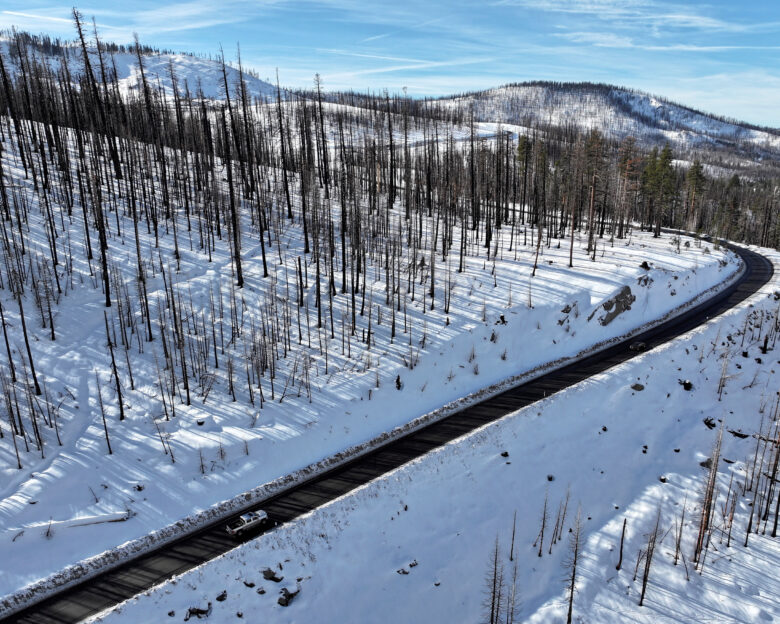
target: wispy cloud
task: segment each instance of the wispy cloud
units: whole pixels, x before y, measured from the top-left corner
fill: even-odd
[[[636,16],[642,14],[655,4],[649,0],[510,0],[497,0],[493,5],[512,6],[517,6],[549,12],[587,14],[594,15],[608,19],[616,17]]]
[[[370,36],[360,40],[359,43],[366,43],[393,36],[405,31],[409,31],[422,30],[429,26],[442,23],[447,19],[443,16],[442,16],[420,22],[417,22],[410,20],[408,24],[403,28],[373,36]]]
[[[70,39],[75,38],[75,29],[70,10],[63,8],[58,15],[45,15],[23,11],[12,11],[6,10],[0,11],[0,28],[7,28],[14,27],[18,29],[33,32],[44,31],[52,35]],[[132,29],[117,27],[97,21],[97,26],[103,35],[118,43],[123,43],[132,40]]]
[[[381,34],[365,38],[360,40],[359,43],[364,43],[373,41],[385,38],[391,35],[393,33],[385,33]]]
[[[339,49],[326,49],[320,48],[316,51],[323,53],[344,56],[348,56],[360,58],[396,61],[410,63],[414,63],[425,64],[431,62],[430,60],[402,57],[390,56],[374,54],[353,52]]]
[[[15,17],[19,17],[38,21],[62,23],[66,23],[72,25],[73,23],[71,19],[64,18],[44,15],[41,15],[16,11],[11,11],[5,10],[1,12],[4,15]]]
[[[195,0],[188,2],[180,2],[146,9],[138,8],[132,11],[114,9],[101,5],[94,7],[79,7],[80,11],[86,19],[98,18],[97,26],[102,35],[119,43],[131,41],[134,33],[138,32],[142,39],[162,34],[207,29],[243,21],[265,8],[273,6],[284,0],[264,0],[260,2],[249,2],[245,0],[229,0],[218,3],[205,0]],[[70,37],[75,35],[69,8],[63,7],[55,9],[48,9],[46,14],[14,10],[0,10],[0,27],[11,26],[36,31],[42,28]]]
[[[324,74],[326,79],[341,79],[367,75],[415,71],[438,68],[469,65],[490,62],[495,59],[489,58],[468,58],[466,59],[457,59],[445,61],[426,61],[406,64],[369,68],[361,70]]]
[[[780,45],[718,45],[674,44],[656,45],[638,43],[630,37],[606,32],[573,32],[569,33],[556,33],[555,36],[576,43],[591,45],[595,47],[633,49],[662,52],[666,51],[673,52],[725,52],[741,50],[780,50]]]
[[[599,47],[613,47],[618,48],[634,46],[633,40],[629,37],[606,32],[572,32],[568,33],[557,33],[555,36],[577,43],[587,44]]]
[[[780,21],[743,22],[720,19],[706,13],[712,10],[710,6],[691,3],[665,2],[657,0],[497,0],[494,4],[498,6],[513,6],[553,13],[581,14],[591,16],[603,21],[623,20],[614,24],[616,28],[638,24],[669,28],[743,33],[752,32],[771,32],[780,28]]]

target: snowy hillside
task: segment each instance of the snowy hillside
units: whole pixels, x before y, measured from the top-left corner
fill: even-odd
[[[166,95],[172,95],[174,78],[181,96],[187,88],[191,96],[196,97],[202,92],[203,97],[213,99],[224,99],[225,95],[221,63],[216,60],[184,54],[164,53],[145,53],[143,59],[146,79],[152,87],[163,90]],[[120,93],[126,94],[141,89],[141,76],[136,55],[128,52],[105,53],[104,59],[110,79],[115,75]],[[55,72],[65,61],[72,78],[76,81],[84,72],[80,47],[72,46],[62,47],[62,53],[44,55],[31,47],[28,52],[32,60],[49,65]],[[256,98],[271,98],[276,96],[276,87],[248,73],[244,70],[244,78],[249,96]],[[6,61],[10,61],[8,69],[13,76],[19,70],[19,55],[7,40],[0,40],[0,52]],[[231,98],[235,95],[239,79],[239,71],[236,66],[226,65],[228,82],[231,88]],[[99,60],[94,48],[90,56],[94,71],[99,72]]]
[[[161,86],[167,94],[172,94],[173,88],[170,73],[172,67],[177,80],[179,89],[183,93],[185,82],[192,95],[197,95],[200,90],[205,98],[224,99],[224,85],[221,66],[218,61],[180,54],[156,54],[143,57],[148,80]],[[121,90],[136,90],[140,88],[141,80],[137,60],[132,54],[118,54],[115,59],[119,84]],[[256,98],[270,98],[276,96],[276,88],[272,85],[244,72],[244,78],[249,95]],[[235,95],[235,89],[239,82],[239,70],[229,65],[226,67],[228,82],[233,90],[231,97]]]
[[[275,379],[259,377],[249,386],[252,369],[233,365],[254,349],[265,349],[260,333],[271,308],[290,304],[289,290],[297,291],[295,258],[305,257],[299,195],[294,196],[294,220],[275,229],[268,248],[270,279],[263,278],[261,251],[251,213],[244,214],[241,230],[254,240],[242,250],[246,287],[239,293],[231,286],[233,267],[227,248],[216,247],[209,261],[197,244],[197,228],[176,238],[176,226],[161,235],[155,249],[153,234],[141,235],[141,249],[151,272],[146,285],[154,314],[164,314],[169,287],[185,299],[184,319],[196,328],[188,339],[203,359],[219,359],[219,370],[199,374],[190,405],[172,395],[180,382],[174,370],[162,370],[164,343],[143,341],[140,316],[124,325],[111,309],[107,317],[118,342],[131,330],[118,366],[128,385],[124,388],[125,420],[119,414],[108,371],[103,296],[92,265],[85,257],[84,224],[69,217],[59,238],[73,250],[63,294],[51,303],[53,313],[28,320],[35,366],[53,406],[51,426],[41,427],[41,441],[19,449],[20,462],[9,439],[1,443],[0,546],[9,556],[0,561],[0,593],[7,594],[71,564],[157,530],[263,484],[268,483],[435,410],[451,401],[563,357],[570,357],[609,337],[619,336],[657,318],[727,279],[736,269],[733,255],[692,242],[677,247],[671,239],[635,232],[628,241],[600,242],[597,262],[588,258],[587,237],[575,236],[575,269],[568,268],[569,246],[544,249],[533,280],[534,245],[507,250],[509,230],[501,231],[499,256],[486,263],[478,248],[469,247],[464,272],[455,273],[452,258],[438,267],[447,277],[448,306],[431,306],[425,288],[392,320],[394,306],[378,308],[386,293],[379,266],[368,265],[372,278],[364,298],[376,315],[357,316],[354,337],[343,330],[351,299],[345,292],[332,297],[337,330],[330,337],[316,326],[314,265],[306,260],[303,296],[306,314],[298,306],[287,358],[276,365]],[[120,213],[108,257],[123,297],[130,297],[137,267],[132,255],[132,218]],[[46,212],[37,203],[29,213],[28,248],[38,256],[46,250]],[[22,345],[20,310],[8,291],[0,291],[12,345]],[[628,285],[637,299],[629,309],[606,324],[602,305]],[[3,166],[17,185],[32,193],[32,180],[25,180],[20,159],[5,151]],[[432,235],[436,218],[422,218],[425,237]],[[84,523],[89,522],[90,540],[74,539]],[[403,222],[402,211],[391,215],[393,230]],[[360,339],[368,331],[373,338],[367,350]],[[214,327],[214,335],[197,329],[204,322]],[[30,296],[24,307],[32,315],[36,301]],[[108,435],[100,416],[104,409],[108,420]],[[114,453],[107,455],[107,434]],[[179,228],[187,221],[182,209]],[[405,409],[395,409],[400,396]],[[44,547],[46,558],[35,556]]]
[[[239,71],[206,58],[144,50],[146,96],[136,55],[117,45],[91,54],[92,78],[73,44],[27,46],[20,37],[0,42],[7,79],[0,81],[0,547],[0,615],[108,566],[216,522],[389,439],[660,322],[732,283],[742,271],[740,259],[704,234],[778,247],[777,181],[731,175],[737,162],[780,170],[780,134],[724,121],[633,92],[602,86],[518,85],[424,104],[401,98],[289,97],[275,104],[275,86],[243,72],[253,102],[225,107],[224,70],[231,96],[238,90]],[[597,578],[623,513],[629,515],[632,554],[655,514],[660,474],[694,507],[693,482],[714,434],[699,422],[743,409],[751,411],[724,446],[737,480],[747,468],[741,461],[778,382],[756,342],[775,340],[779,331],[777,301],[764,297],[723,325],[601,376],[438,452],[223,559],[259,569],[250,551],[272,545],[303,581],[304,593],[289,612],[296,621],[337,620],[310,597],[353,595],[361,577],[379,579],[381,592],[366,592],[352,603],[410,610],[436,592],[449,621],[478,619],[479,581],[496,532],[506,553],[507,519],[518,510],[518,548],[532,542],[545,490],[557,504],[568,485],[589,520],[583,578]],[[520,572],[527,617],[557,616],[561,550],[527,561]],[[667,141],[714,154],[697,178],[691,152],[649,156],[642,148]],[[196,578],[170,610],[214,601]],[[637,136],[641,146],[616,146],[578,131],[597,127],[610,137]],[[613,587],[634,598],[627,565]],[[356,563],[351,557],[378,544],[387,548]],[[751,615],[774,614],[758,598]],[[752,577],[739,586],[762,595]],[[671,596],[694,594],[685,586],[673,586]],[[678,388],[678,374],[693,380],[693,387]],[[742,497],[735,517],[742,522],[747,505]],[[608,605],[625,609],[610,593]],[[135,621],[160,621],[157,613]]]
[[[761,129],[736,122],[723,120],[640,92],[607,85],[554,83],[527,83],[509,85],[481,92],[437,100],[435,104],[452,108],[464,107],[467,111],[473,104],[477,120],[520,125],[535,125],[578,128],[582,130],[598,129],[611,138],[618,139],[633,136],[647,143],[670,143],[679,148],[737,148],[740,144],[745,149],[775,160],[780,160],[780,130]]]
[[[211,621],[226,622],[249,616],[252,621],[327,623],[336,621],[435,622],[489,622],[492,571],[496,569],[502,622],[565,623],[573,536],[580,525],[573,600],[573,622],[665,624],[704,622],[738,623],[779,621],[776,564],[780,551],[768,503],[762,499],[760,483],[768,482],[775,450],[778,374],[775,354],[762,352],[762,336],[777,335],[771,328],[778,312],[776,280],[736,309],[667,345],[476,431],[305,516],[127,602],[95,621],[107,624],[186,619],[189,609],[208,611]],[[693,563],[705,484],[713,473],[715,486],[711,526],[699,564]],[[723,436],[716,473],[708,470],[722,422]],[[654,532],[652,564],[646,576],[646,552]],[[294,596],[287,607],[278,602],[284,591]],[[778,253],[765,249],[778,267]]]

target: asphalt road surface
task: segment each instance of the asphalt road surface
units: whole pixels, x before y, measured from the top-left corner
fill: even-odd
[[[746,271],[739,281],[723,292],[680,316],[629,340],[495,396],[388,444],[342,466],[256,505],[254,509],[262,508],[268,513],[271,521],[267,530],[296,518],[468,432],[639,355],[628,346],[643,341],[649,350],[678,336],[739,303],[757,291],[772,277],[772,263],[760,254],[734,247],[746,264]],[[225,533],[225,524],[233,518],[223,520],[48,598],[4,620],[8,622],[48,624],[78,622],[236,547],[238,543]],[[241,538],[247,540],[257,536],[259,531]]]

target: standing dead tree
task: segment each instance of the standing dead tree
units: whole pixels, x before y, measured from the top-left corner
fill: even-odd
[[[626,532],[627,520],[628,519],[624,518],[621,535],[619,551],[619,558],[618,562],[616,566],[616,570],[620,570],[622,566],[624,545],[625,534]]]
[[[645,562],[642,580],[642,585],[639,603],[639,606],[643,606],[645,598],[654,553],[658,540],[661,515],[660,506],[657,513],[655,524],[649,535],[645,553]]]
[[[549,494],[546,490],[541,519],[540,531],[535,542],[532,546],[536,546],[538,541],[538,557],[542,557],[543,546],[545,530],[549,520],[548,505],[548,498]]]
[[[96,389],[104,430],[107,446],[109,456],[112,454],[112,449],[110,443],[109,435],[102,396],[100,385],[100,379],[97,370],[95,370]]]
[[[699,518],[699,527],[693,557],[693,561],[696,567],[699,565],[700,560],[710,528],[714,503],[714,498],[717,481],[718,466],[723,434],[724,424],[722,420],[717,440],[713,447],[712,455],[709,460],[707,479],[705,480],[704,489],[702,494],[701,507]]]
[[[484,605],[488,624],[501,624],[502,602],[505,587],[503,562],[501,560],[501,556],[498,536],[496,536],[494,546],[491,552],[489,568],[486,578],[486,587]]]
[[[581,545],[582,533],[581,510],[579,506],[570,535],[569,550],[569,555],[564,562],[566,573],[565,577],[567,598],[567,624],[571,624],[573,617],[573,606],[577,583],[577,576]]]

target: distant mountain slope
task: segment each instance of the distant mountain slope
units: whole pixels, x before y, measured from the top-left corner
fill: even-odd
[[[646,143],[669,143],[682,148],[730,148],[754,158],[769,158],[780,161],[780,129],[764,128],[717,117],[641,92],[608,85],[581,83],[532,82],[508,85],[489,90],[436,100],[435,104],[446,107],[469,108],[473,103],[476,120],[519,125],[570,126],[585,130],[598,129],[611,138],[618,139],[631,135]]]
[[[704,113],[643,92],[605,84],[583,83],[563,83],[538,81],[512,84],[479,92],[467,93],[420,102],[420,107],[443,108],[467,121],[473,106],[476,121],[524,127],[523,132],[528,132],[528,128],[570,128],[581,130],[597,129],[611,139],[619,140],[632,135],[643,146],[671,144],[678,153],[696,152],[698,157],[711,165],[742,172],[780,168],[780,129],[760,127]],[[173,94],[172,67],[179,91],[183,94],[186,87],[194,98],[200,91],[205,98],[221,100],[225,97],[221,63],[216,59],[169,52],[157,52],[144,47],[144,64],[147,80],[168,95]],[[29,56],[56,69],[65,59],[75,80],[83,71],[80,48],[72,43],[53,42],[23,33]],[[109,69],[115,68],[119,89],[124,93],[138,92],[141,79],[136,56],[125,47],[107,43],[106,63]],[[276,87],[258,78],[256,71],[245,68],[244,77],[250,97],[275,98]],[[18,71],[20,57],[7,38],[0,37],[0,49],[12,73]],[[228,65],[227,72],[232,95],[236,93],[239,77],[238,69]],[[350,100],[353,106],[370,108],[376,104],[372,96],[359,96]],[[93,70],[99,73],[97,55],[92,51]],[[344,95],[335,93],[328,98],[337,101]]]
[[[143,56],[146,79],[153,87],[161,87],[167,95],[173,95],[173,85],[170,71],[172,67],[179,91],[183,94],[186,86],[194,97],[201,89],[204,97],[212,99],[224,99],[225,95],[221,63],[216,60],[184,54],[146,52]],[[116,77],[120,90],[124,93],[139,90],[141,79],[137,58],[134,53],[114,51],[113,55],[106,53],[104,60],[109,70],[116,69]],[[84,72],[80,49],[72,45],[51,47],[45,51],[30,46],[28,50],[30,57],[47,64],[55,70],[65,59],[72,76],[76,78]],[[250,96],[264,98],[275,97],[276,87],[247,72],[245,67],[244,78]],[[19,69],[19,57],[15,50],[10,48],[8,40],[0,40],[0,52],[9,65],[9,72],[16,73]],[[239,70],[229,65],[226,69],[232,97],[239,82]],[[97,53],[93,49],[90,54],[94,72],[99,72]]]

